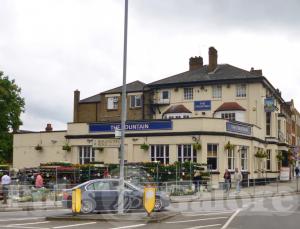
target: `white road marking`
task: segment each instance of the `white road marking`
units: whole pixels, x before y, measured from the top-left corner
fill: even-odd
[[[217,215],[230,214],[234,212],[220,212],[218,213],[212,213],[198,214],[183,214],[188,217],[202,216]]]
[[[208,225],[198,226],[187,228],[184,229],[198,229],[202,228],[215,227],[221,226],[221,224],[212,224],[214,225]]]
[[[228,220],[223,226],[221,229],[226,229],[233,220],[239,213],[241,210],[242,209],[237,209],[237,210]]]
[[[53,227],[53,229],[65,228],[72,227],[83,226],[87,225],[96,224],[96,222],[90,222],[86,223],[76,224],[69,225],[59,226]]]
[[[48,223],[51,221],[43,221],[41,222],[35,222],[29,223],[15,224],[11,224],[8,226],[18,226],[27,225],[42,224]]]
[[[223,214],[228,213],[232,213],[235,211],[233,210],[229,210],[225,211],[219,210],[215,210],[217,211],[197,211],[183,212],[180,213],[184,214],[199,214],[197,213],[201,214],[199,213],[203,214],[216,213],[225,213]]]
[[[0,219],[0,222],[15,221],[21,221],[32,220],[45,219],[45,217],[34,217],[28,218],[29,217],[25,218],[14,218],[4,219]]]
[[[119,227],[111,228],[112,229],[122,229],[133,228],[145,226],[147,224],[138,224],[136,225],[132,225]]]
[[[225,219],[229,217],[227,217],[216,217],[212,218],[208,218],[196,219],[192,220],[176,221],[170,221],[165,223],[168,223],[170,224],[179,223],[193,222],[200,221],[212,220]]]

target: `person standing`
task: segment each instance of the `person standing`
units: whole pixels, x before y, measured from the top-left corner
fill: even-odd
[[[224,185],[225,187],[224,186],[225,190],[224,188],[225,193],[228,193],[230,189],[231,177],[231,175],[228,169],[226,169],[223,177],[224,179],[224,183],[225,181]]]
[[[196,171],[193,178],[193,182],[195,186],[195,192],[196,192],[200,191],[201,177],[201,175],[199,171]]]
[[[298,166],[296,166],[295,170],[296,178],[300,177],[299,176],[299,173],[300,171]]]
[[[236,192],[239,193],[241,188],[240,186],[241,184],[242,179],[242,175],[240,171],[239,172],[238,168],[235,168],[234,179],[234,180],[236,184]]]
[[[1,179],[2,190],[3,194],[3,204],[7,204],[7,202],[9,191],[9,186],[11,183],[11,179],[9,175],[8,176],[8,172],[5,172]]]
[[[42,188],[43,186],[43,179],[41,175],[42,174],[38,174],[36,178],[35,185],[36,188]]]

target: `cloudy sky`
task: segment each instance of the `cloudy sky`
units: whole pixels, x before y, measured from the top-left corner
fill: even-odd
[[[22,115],[23,123],[22,129],[33,130],[43,130],[47,123],[52,123],[55,130],[66,129],[66,123],[72,121],[73,91],[79,89],[83,98],[120,85],[122,81],[124,0],[0,0],[0,68],[22,88],[22,94],[26,102],[26,113]],[[252,67],[263,69],[263,73],[275,87],[279,87],[285,100],[294,99],[296,105],[300,110],[300,96],[299,92],[300,80],[300,0],[136,0],[129,0],[128,59],[127,83],[138,79],[147,83],[188,70],[188,57],[201,55],[204,59],[204,64],[208,62],[207,54],[209,46],[214,46],[218,51],[218,63],[227,63],[248,70]]]

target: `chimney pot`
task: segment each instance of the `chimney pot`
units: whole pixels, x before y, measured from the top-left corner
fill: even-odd
[[[263,75],[262,70],[263,69],[258,69],[256,70],[252,67],[251,66],[250,73],[252,73],[256,75],[262,76]]]
[[[218,56],[217,51],[214,47],[210,47],[209,50],[209,59],[208,72],[211,72],[215,70],[218,64],[217,60]]]
[[[46,132],[51,132],[53,129],[51,123],[48,123],[45,129]]]
[[[191,57],[189,60],[189,69],[190,71],[193,70],[200,68],[204,67],[203,66],[203,58],[200,56],[197,57],[196,55],[195,57]]]

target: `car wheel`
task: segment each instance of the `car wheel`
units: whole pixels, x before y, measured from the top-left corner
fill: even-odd
[[[81,212],[85,214],[92,213],[95,209],[95,203],[94,205],[93,201],[89,200],[82,200]]]
[[[160,198],[156,198],[155,203],[155,205],[154,210],[157,211],[161,211],[163,208],[163,203],[161,199]]]

